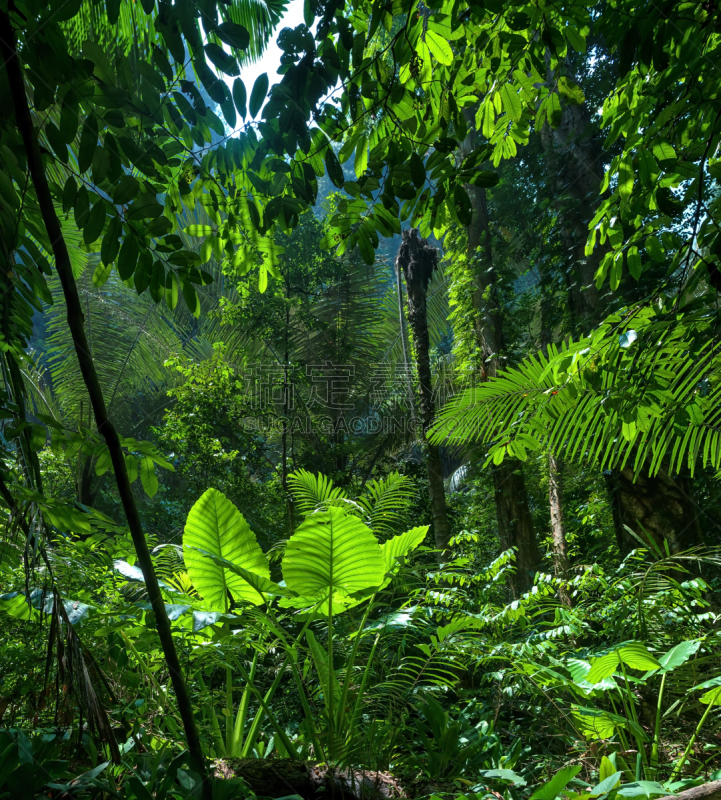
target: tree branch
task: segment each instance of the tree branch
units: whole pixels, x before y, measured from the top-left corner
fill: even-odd
[[[163,599],[160,590],[125,464],[125,459],[117,432],[108,418],[102,390],[89,348],[84,325],[84,317],[67,247],[51,196],[36,133],[31,116],[17,50],[16,37],[8,13],[0,13],[0,51],[6,69],[14,107],[17,127],[22,137],[29,167],[43,220],[51,245],[67,308],[67,318],[80,368],[91,402],[97,427],[107,443],[121,500],[154,613],[159,637],[174,689],[185,730],[190,755],[203,779],[203,800],[212,800],[212,788],[208,780],[198,732],[194,718],[189,693],[183,677]]]

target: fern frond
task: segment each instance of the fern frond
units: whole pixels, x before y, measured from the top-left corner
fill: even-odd
[[[316,475],[304,469],[300,469],[288,476],[288,482],[290,486],[290,490],[297,508],[302,515],[307,515],[317,510],[325,508],[331,505],[337,505],[339,501],[348,500],[345,493],[341,487],[334,487],[332,479],[320,473]]]
[[[389,535],[395,533],[403,521],[403,516],[408,509],[415,495],[412,479],[394,472],[384,478],[372,481],[367,484],[363,495],[358,498],[358,502],[364,509],[369,519],[369,525],[376,534],[384,534]]]

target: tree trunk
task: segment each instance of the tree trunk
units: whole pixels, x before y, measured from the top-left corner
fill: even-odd
[[[560,464],[553,451],[548,451],[548,495],[554,569],[556,577],[560,579],[559,598],[564,605],[570,606],[571,602],[565,582],[567,578],[569,569],[568,552],[563,510],[563,502],[560,478]],[[542,348],[547,351],[553,340],[552,325],[552,310],[548,291],[542,288],[540,308],[541,326],[540,340]],[[548,279],[548,267],[541,268],[541,282]]]
[[[472,204],[472,220],[467,229],[469,259],[477,277],[473,297],[475,316],[474,322],[478,344],[483,355],[482,380],[497,374],[503,343],[503,327],[502,310],[498,299],[485,189],[466,185]],[[531,587],[534,575],[542,560],[534,530],[521,463],[517,459],[506,459],[492,470],[499,535],[503,549],[515,548],[517,569],[512,581],[513,592],[517,596]],[[476,133],[471,126],[471,132],[462,148],[469,152],[476,146]]]
[[[433,422],[435,414],[430,364],[430,347],[427,321],[426,294],[428,283],[438,263],[438,251],[425,240],[421,238],[416,230],[403,231],[403,237],[396,259],[396,270],[403,273],[406,283],[408,299],[408,317],[415,347],[419,382],[421,434],[426,462],[436,551],[439,563],[445,563],[450,556],[450,530],[448,520],[442,469],[439,447],[426,441],[426,432]]]
[[[558,462],[552,452],[548,456],[549,478],[549,503],[554,560],[554,569],[557,576],[565,578],[569,567],[562,501],[562,493],[560,483],[560,471]]]
[[[276,797],[294,795],[304,800],[389,800],[404,798],[407,794],[400,782],[391,773],[347,768],[334,768],[325,763],[302,762],[286,758],[256,759],[218,759],[214,764],[215,777],[223,779],[240,778],[251,790],[259,795]]]
[[[595,213],[600,197],[600,188],[604,171],[601,145],[593,138],[593,127],[589,111],[585,103],[581,105],[564,105],[559,126],[553,129],[547,124],[540,130],[555,207],[558,211],[562,247],[567,256],[567,274],[572,311],[577,323],[594,323],[599,321],[607,304],[595,284],[595,274],[608,247],[597,246],[589,257],[584,253],[588,231],[588,223]]]
[[[103,476],[95,480],[94,470],[95,460],[93,456],[84,456],[80,482],[78,488],[78,499],[80,503],[89,507],[93,507],[102,483]]]
[[[158,633],[184,725],[190,755],[203,780],[203,800],[212,800],[212,788],[208,780],[199,736],[187,687],[183,677],[164,602],[158,583],[130,482],[119,437],[107,414],[105,402],[95,366],[90,353],[84,325],[84,318],[68,250],[53,203],[26,95],[23,76],[17,51],[15,32],[7,13],[0,13],[0,53],[4,62],[13,102],[17,127],[22,138],[30,172],[43,221],[52,249],[67,308],[67,318],[84,382],[90,398],[98,431],[104,437],[110,454],[119,493],[144,579],[146,583]]]
[[[681,476],[670,477],[662,468],[656,476],[649,477],[647,470],[634,474],[632,467],[627,466],[614,472],[618,522],[624,528],[620,544],[623,556],[632,549],[641,545],[640,541],[628,532],[625,526],[631,529],[642,542],[652,541],[663,553],[667,542],[669,551],[673,555],[703,543],[696,507],[691,495],[690,480]]]
[[[551,525],[552,543],[555,575],[561,581],[559,589],[559,598],[563,604],[570,607],[572,605],[566,582],[569,570],[568,550],[564,520],[562,491],[560,481],[560,465],[553,453],[549,452],[548,456],[549,478],[549,505]]]
[[[405,316],[403,308],[403,292],[401,275],[401,271],[396,268],[396,273],[399,319],[399,326],[402,348],[404,363],[405,380],[407,389],[412,424],[414,433],[417,433],[417,425],[414,394],[411,376],[407,337]]]
[[[542,559],[535,535],[532,516],[529,507],[526,488],[521,463],[516,459],[505,459],[501,464],[492,467],[497,518],[501,545],[504,550],[514,548],[516,552],[516,571],[512,581],[512,588],[516,597],[522,594],[531,588],[535,574]]]

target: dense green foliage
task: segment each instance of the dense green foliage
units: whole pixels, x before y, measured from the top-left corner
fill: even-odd
[[[302,25],[282,27],[290,8],[279,0],[0,0],[0,363],[0,620],[0,797],[192,798],[315,797],[307,785],[274,779],[290,762],[319,764],[320,797],[356,797],[359,772],[383,783],[392,796],[519,800],[658,798],[720,777],[721,565],[719,324],[721,169],[721,12],[713,2],[429,0],[304,0]],[[273,39],[282,53],[277,76],[247,78]]]

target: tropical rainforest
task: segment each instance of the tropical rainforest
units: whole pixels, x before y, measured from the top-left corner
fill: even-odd
[[[721,798],[721,8],[711,0],[0,0],[0,798],[376,800],[632,800]]]

